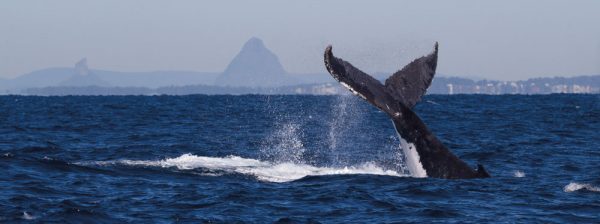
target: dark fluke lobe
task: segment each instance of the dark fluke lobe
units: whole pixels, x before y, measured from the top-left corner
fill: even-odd
[[[422,95],[426,93],[427,89],[430,85],[435,74],[437,63],[438,49],[438,45],[437,41],[434,48],[434,52],[426,56],[417,59],[413,61],[400,70],[396,72],[385,81],[386,90],[397,100],[402,102],[411,109],[420,100]]]
[[[438,44],[436,43],[433,52],[426,56],[416,59],[391,76],[385,81],[385,85],[372,77],[356,68],[351,64],[333,55],[331,46],[327,47],[324,54],[325,67],[333,77],[354,94],[359,96],[388,114],[392,119],[397,132],[402,139],[403,144],[402,148],[407,159],[409,169],[414,176],[455,179],[462,178],[484,178],[490,176],[480,164],[478,170],[474,170],[448,150],[435,136],[411,109],[421,98],[426,92],[435,74],[437,64]]]

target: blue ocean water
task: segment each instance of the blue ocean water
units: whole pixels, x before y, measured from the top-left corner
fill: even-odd
[[[169,223],[173,222],[212,223],[298,223],[487,222],[600,223],[600,95],[485,96],[479,95],[427,96],[415,109],[432,131],[457,155],[471,165],[482,163],[493,177],[488,179],[452,180],[410,177],[404,166],[398,138],[388,117],[356,96],[214,96],[193,95],[189,96],[81,96],[56,97],[0,96],[0,223],[25,222],[91,223],[130,222]]]

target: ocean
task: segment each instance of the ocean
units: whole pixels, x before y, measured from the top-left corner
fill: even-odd
[[[240,96],[68,96],[62,97],[0,96],[0,223],[330,223],[497,223],[600,223],[600,95],[427,95],[414,110],[450,150],[473,167],[478,163],[483,164],[493,178],[454,180],[411,177],[405,166],[399,139],[388,116],[355,96],[244,95]]]

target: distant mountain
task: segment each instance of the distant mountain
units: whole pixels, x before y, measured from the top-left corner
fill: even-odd
[[[109,86],[111,85],[93,72],[89,70],[87,63],[87,59],[85,57],[75,64],[74,73],[70,78],[58,84],[61,86],[70,86],[74,87],[81,86]]]
[[[300,81],[293,78],[286,72],[280,63],[278,57],[268,49],[267,49],[262,40],[254,37],[246,42],[239,53],[232,60],[225,70],[217,79],[215,84],[221,86],[227,86],[266,87],[271,87],[288,85],[300,83]]]
[[[252,38],[244,44],[241,50],[222,73],[210,72],[176,71],[130,72],[123,72],[92,69],[88,67],[88,62],[86,58],[81,60],[72,68],[61,67],[44,69],[25,74],[11,80],[0,80],[0,94],[19,94],[28,89],[51,87],[76,87],[89,86],[112,87],[136,87],[155,88],[173,86],[208,85],[239,87],[277,87],[304,84],[310,84],[330,82],[335,81],[324,71],[320,73],[287,73],[274,53],[267,49],[261,39]]]
[[[61,95],[112,95],[135,94],[285,94],[348,94],[324,69],[322,73],[290,73],[286,72],[276,55],[265,46],[262,40],[255,38],[250,38],[243,46],[241,50],[222,73],[208,72],[179,71],[123,72],[90,69],[85,58],[76,63],[73,68],[49,68],[22,75],[14,79],[0,80],[0,94]],[[537,78],[519,81],[476,80],[438,75],[433,81],[431,86],[428,90],[428,94],[537,94],[560,93],[600,93],[600,75],[590,76],[543,78]],[[375,72],[374,77],[383,82],[391,73]]]
[[[47,68],[22,75],[14,79],[6,80],[6,83],[2,92],[19,93],[21,89],[32,88],[38,88],[50,86],[56,86],[60,83],[66,80],[74,74],[73,68]]]
[[[14,79],[6,80],[0,80],[0,94],[21,94],[25,89],[66,86],[75,87],[89,86],[112,87],[139,87],[156,88],[164,86],[178,86],[200,84],[212,84],[220,73],[204,72],[182,71],[164,71],[142,72],[122,72],[90,69],[87,64],[87,60],[85,58],[77,62],[73,68],[49,68],[36,71],[22,75]]]

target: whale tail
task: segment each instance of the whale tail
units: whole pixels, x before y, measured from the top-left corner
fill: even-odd
[[[385,86],[388,93],[389,93],[397,100],[404,103],[407,107],[412,108],[425,94],[432,81],[436,71],[438,54],[438,43],[436,42],[434,47],[434,51],[428,55],[414,60],[403,68],[393,74],[387,79],[385,81]]]
[[[406,156],[415,157],[406,160],[414,164],[407,164],[413,175],[443,178],[474,178],[489,177],[489,175],[481,165],[476,171],[449,151],[428,129],[419,117],[411,109],[419,102],[431,84],[437,66],[438,46],[436,42],[433,52],[425,56],[416,59],[389,77],[384,84],[355,67],[351,64],[339,58],[334,57],[331,46],[327,47],[324,54],[325,67],[333,77],[352,92],[388,114],[392,119],[397,132],[405,143],[403,147]]]
[[[386,79],[384,86],[377,80],[356,68],[349,63],[339,58],[334,57],[332,51],[332,46],[327,46],[325,53],[325,64],[327,69],[332,76],[356,94],[361,94],[363,98],[370,98],[384,94],[388,94],[395,100],[402,103],[411,109],[425,94],[433,79],[437,65],[438,51],[438,43],[436,42],[433,52],[426,56],[416,59]]]

